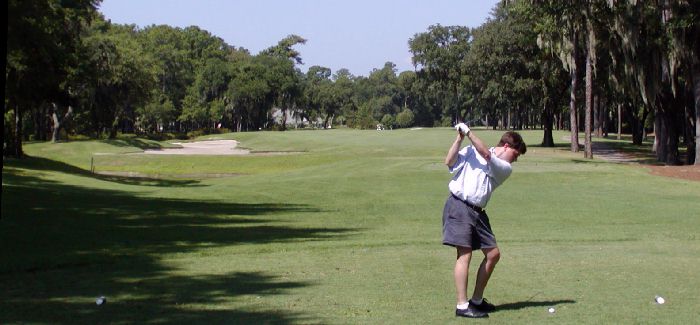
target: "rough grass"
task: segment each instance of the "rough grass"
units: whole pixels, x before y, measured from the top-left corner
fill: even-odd
[[[447,129],[380,131],[347,130],[266,132],[216,135],[241,141],[241,146],[258,151],[303,151],[283,156],[139,156],[125,153],[144,149],[144,143],[86,142],[26,145],[30,159],[4,161],[0,237],[0,323],[38,323],[63,324],[198,323],[347,324],[351,323],[434,324],[464,323],[454,317],[453,250],[440,245],[441,211],[447,192],[448,174],[441,161],[455,134]],[[514,175],[494,195],[487,209],[504,255],[487,290],[487,297],[501,308],[489,320],[498,324],[637,324],[683,324],[697,321],[700,256],[700,183],[654,176],[635,166],[584,160],[581,154],[568,153],[565,143],[554,149],[537,147],[542,131],[524,131],[530,149],[515,165]],[[135,178],[90,174],[90,159],[96,153],[111,153],[109,160],[96,163],[98,170],[129,171],[157,175],[231,173],[236,177],[210,178],[147,177]],[[487,143],[495,144],[501,132],[477,130]],[[109,302],[98,308],[93,300],[103,294]],[[663,306],[651,302],[657,293],[667,299]],[[549,305],[558,308],[555,314],[546,313]],[[167,146],[167,143],[149,142],[149,146]]]

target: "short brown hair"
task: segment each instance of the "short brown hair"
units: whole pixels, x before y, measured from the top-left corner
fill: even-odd
[[[527,150],[526,144],[519,133],[512,131],[506,131],[502,136],[500,141],[497,146],[501,147],[507,144],[512,148],[517,150],[521,155],[525,154]]]

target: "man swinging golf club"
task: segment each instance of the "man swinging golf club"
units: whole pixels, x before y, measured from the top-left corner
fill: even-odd
[[[517,160],[519,155],[525,154],[527,148],[521,136],[516,132],[509,131],[504,133],[496,147],[487,148],[465,123],[459,123],[455,127],[459,133],[447,154],[445,162],[453,176],[449,184],[450,195],[445,204],[443,214],[443,244],[455,247],[457,252],[457,258],[454,269],[454,275],[457,297],[456,316],[475,318],[488,317],[488,312],[495,311],[495,306],[484,299],[483,294],[489,279],[500,257],[500,252],[487,215],[484,209],[493,191],[509,177],[512,171],[511,164]],[[467,299],[467,290],[469,267],[473,250],[481,249],[485,256],[479,268],[472,298]],[[460,149],[464,137],[468,138],[472,144]]]

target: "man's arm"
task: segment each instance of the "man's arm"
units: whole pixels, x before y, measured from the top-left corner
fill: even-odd
[[[458,157],[458,153],[460,149],[462,140],[463,140],[464,136],[461,132],[458,131],[458,135],[454,142],[450,148],[447,155],[445,159],[445,163],[448,167],[452,168],[452,167],[456,162]]]
[[[474,133],[470,131],[471,132],[467,132],[467,136],[479,154],[488,161],[490,160],[491,153],[481,140]]]
[[[469,139],[474,147],[481,156],[487,160],[491,160],[490,159],[491,154],[487,147],[483,143],[470,129],[467,125],[463,123],[458,123],[455,127],[458,131],[462,139],[466,135]]]
[[[460,123],[455,127],[458,131],[458,135],[454,142],[450,148],[447,155],[445,159],[445,164],[451,168],[456,163],[461,143],[466,135],[469,139],[474,147],[480,155],[488,161],[490,159],[491,153],[481,140],[464,124]]]

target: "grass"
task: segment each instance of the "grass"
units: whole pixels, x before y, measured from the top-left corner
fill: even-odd
[[[273,156],[144,156],[125,153],[171,144],[134,139],[117,142],[87,141],[55,144],[33,143],[24,147],[31,158],[4,161],[0,231],[0,323],[93,324],[169,323],[370,324],[458,324],[466,320],[454,318],[453,250],[441,245],[441,213],[450,176],[441,162],[455,135],[446,129],[366,131],[342,130],[240,133],[215,136],[240,140],[241,146],[257,151],[301,151],[296,154]],[[564,143],[555,148],[538,148],[542,131],[524,131],[524,139],[532,145],[514,166],[514,175],[494,195],[487,209],[504,255],[487,290],[487,297],[501,307],[489,321],[498,324],[638,324],[679,324],[696,322],[700,308],[696,270],[700,267],[700,183],[650,175],[642,168],[582,158],[582,153],[571,154]],[[97,171],[133,171],[151,175],[186,176],[130,178],[89,173],[93,153],[112,153],[98,157]],[[479,130],[486,143],[494,144],[501,132]],[[200,173],[226,173],[238,176],[215,178],[186,177]],[[652,300],[657,293],[667,299],[666,305],[653,305]],[[102,294],[109,302],[99,308],[93,301]],[[549,305],[558,308],[555,314],[546,313]],[[566,135],[554,134],[555,142]]]

